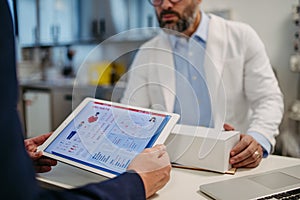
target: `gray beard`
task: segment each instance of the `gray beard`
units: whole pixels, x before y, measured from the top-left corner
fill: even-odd
[[[197,8],[193,11],[192,15],[191,13],[187,13],[182,16],[175,24],[171,23],[168,23],[168,21],[163,21],[158,18],[159,20],[159,24],[161,28],[163,28],[171,30],[182,33],[183,32],[187,30],[195,21],[198,10],[198,8]]]

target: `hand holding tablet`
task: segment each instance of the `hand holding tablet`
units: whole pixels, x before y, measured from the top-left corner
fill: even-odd
[[[163,168],[171,164],[170,159],[167,153],[166,148],[164,145],[157,145],[152,148],[147,148],[132,160],[127,169],[130,170],[132,169],[139,173],[143,173]]]
[[[86,98],[61,125],[40,148],[44,155],[75,166],[110,178],[125,172],[127,168],[133,159],[146,148],[151,147],[155,145],[164,143],[173,127],[179,119],[179,115],[171,113],[162,112],[115,103],[90,98]]]
[[[144,151],[134,158],[130,164],[127,169],[129,170],[133,170],[139,174],[143,181],[147,198],[154,194],[155,192],[159,190],[169,181],[170,177],[170,172],[171,168],[170,161],[169,157],[166,151],[166,147],[163,145],[157,145],[152,148],[148,148],[144,150]]]

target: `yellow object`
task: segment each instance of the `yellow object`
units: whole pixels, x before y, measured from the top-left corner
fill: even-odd
[[[125,66],[122,64],[113,62],[105,61],[104,62],[98,63],[94,63],[90,64],[89,71],[88,69],[89,83],[92,85],[111,85],[115,83],[125,72]]]

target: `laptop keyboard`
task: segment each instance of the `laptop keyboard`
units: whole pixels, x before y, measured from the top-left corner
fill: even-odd
[[[276,194],[261,198],[257,199],[258,200],[278,200],[276,199],[283,200],[299,200],[300,198],[300,188],[298,189],[296,189],[285,192],[280,193]]]

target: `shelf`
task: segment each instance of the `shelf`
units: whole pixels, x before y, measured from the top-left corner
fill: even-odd
[[[289,111],[288,112],[288,117],[293,120],[298,121],[300,121],[300,100],[295,100],[291,106]]]
[[[293,120],[296,121],[300,121],[300,113],[297,114],[293,113],[288,113],[288,117]]]
[[[157,32],[152,31],[154,32],[132,35],[134,34],[126,34],[118,35],[106,38],[98,38],[84,39],[75,41],[67,42],[48,43],[32,44],[20,44],[21,49],[22,48],[40,48],[55,47],[59,47],[77,45],[82,45],[99,44],[103,42],[110,43],[117,43],[136,42],[144,42],[151,39],[152,38],[157,35]]]

